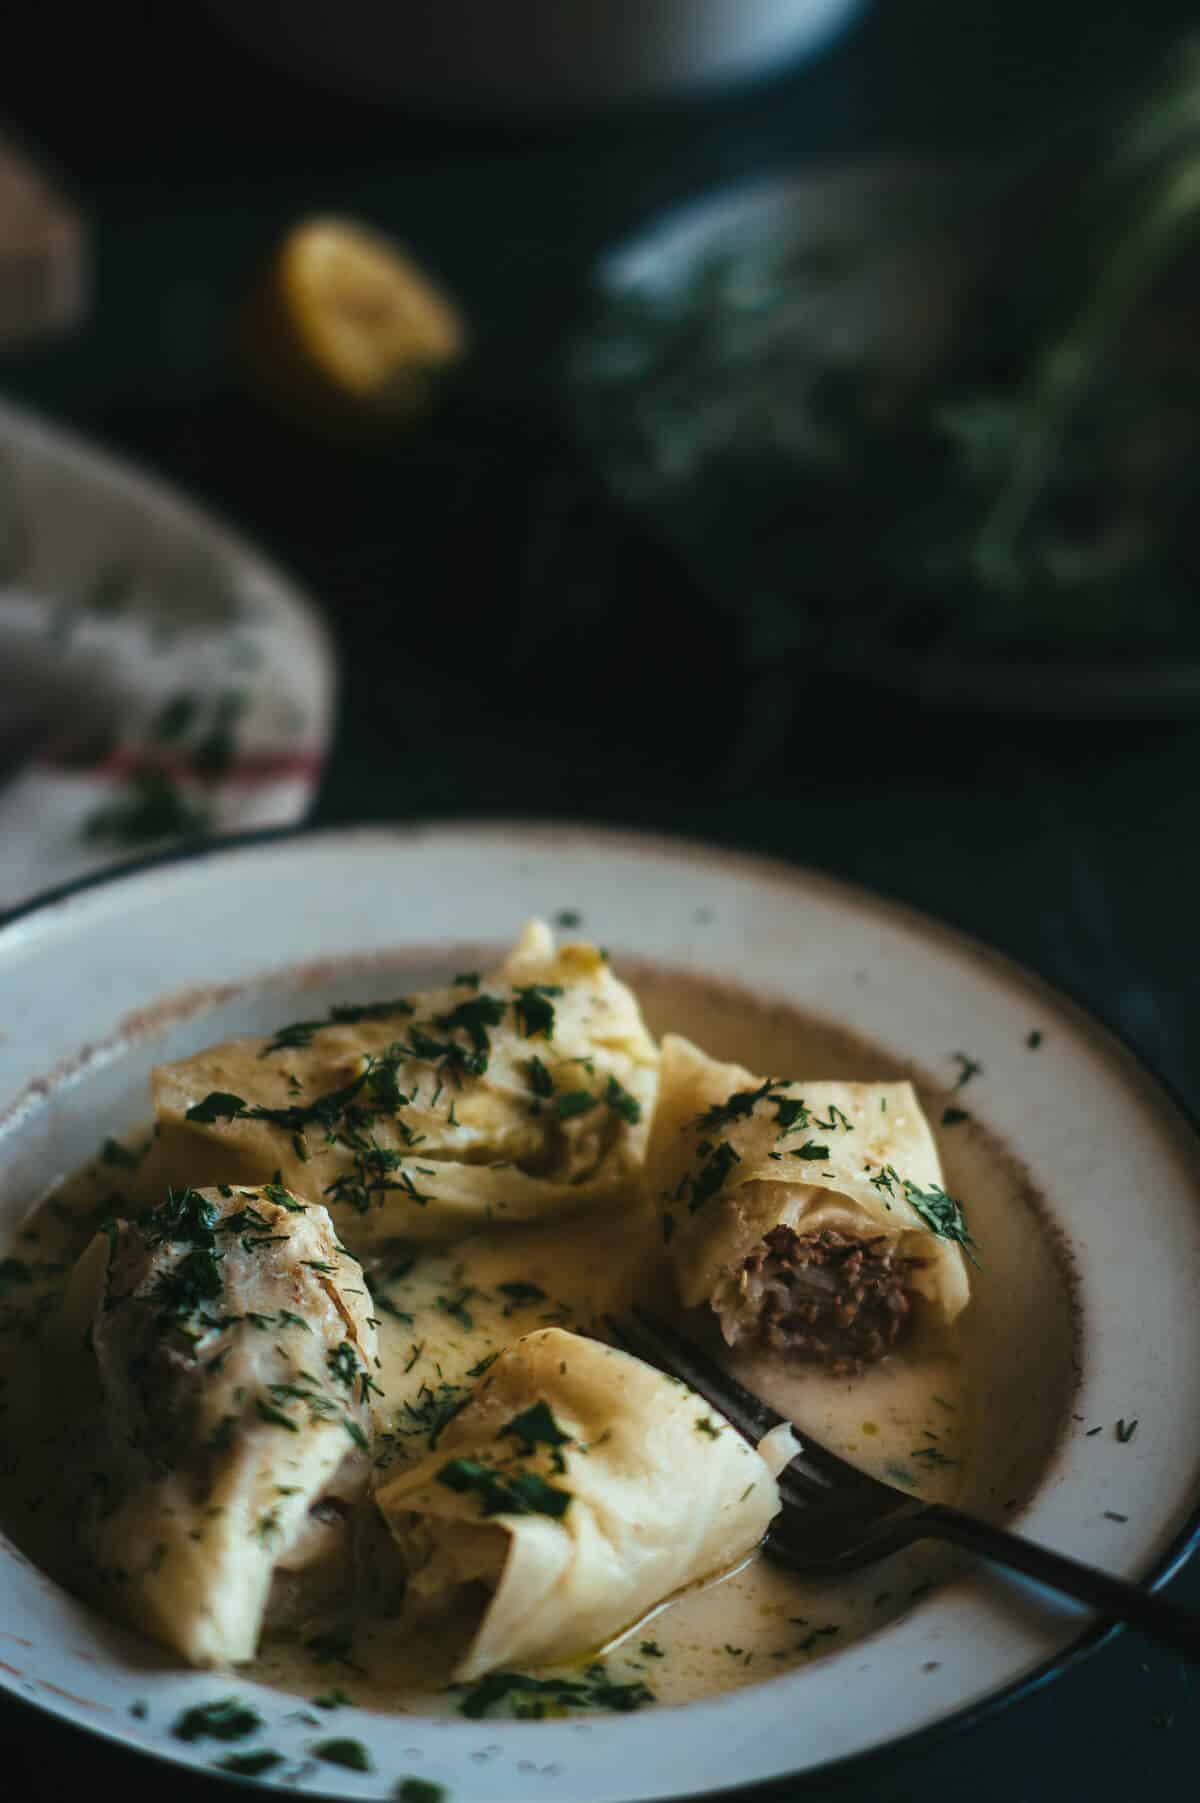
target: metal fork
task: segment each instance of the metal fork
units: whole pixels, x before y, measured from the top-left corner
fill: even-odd
[[[1152,1640],[1200,1662],[1200,1612],[1185,1609],[1134,1584],[1109,1575],[949,1505],[919,1499],[870,1476],[814,1442],[808,1433],[797,1427],[802,1450],[778,1477],[783,1505],[764,1542],[764,1553],[778,1564],[800,1573],[825,1577],[856,1571],[924,1537],[945,1540],[1066,1594],[1136,1628]],[[627,1317],[606,1319],[605,1327],[617,1343],[636,1356],[679,1379],[701,1395],[753,1445],[785,1419],[742,1386],[700,1348],[669,1325],[637,1308]]]

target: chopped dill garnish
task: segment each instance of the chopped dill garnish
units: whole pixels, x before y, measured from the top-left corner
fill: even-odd
[[[528,1038],[542,1037],[552,1041],[555,1021],[555,1011],[552,999],[563,995],[562,985],[533,984],[515,988],[513,1006],[520,1031]]]
[[[479,1461],[467,1458],[455,1458],[441,1468],[436,1475],[437,1482],[459,1493],[472,1492],[480,1497],[484,1516],[501,1513],[542,1514],[555,1518],[564,1515],[571,1501],[571,1493],[551,1485],[534,1472],[504,1473]]]
[[[692,1181],[688,1202],[689,1212],[694,1213],[719,1192],[731,1173],[735,1165],[741,1162],[739,1155],[731,1144],[722,1141],[709,1156]]]
[[[524,1673],[499,1671],[490,1673],[471,1687],[459,1705],[460,1712],[470,1719],[481,1719],[498,1703],[509,1700],[513,1714],[522,1719],[538,1719],[550,1711],[559,1712],[566,1709],[597,1709],[623,1713],[630,1712],[654,1701],[654,1694],[644,1682],[617,1684],[609,1678],[602,1664],[596,1662],[586,1668],[583,1680],[560,1678],[539,1679]]]

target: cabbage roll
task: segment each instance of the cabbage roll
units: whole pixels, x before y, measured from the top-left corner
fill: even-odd
[[[253,1657],[275,1578],[311,1565],[326,1566],[343,1551],[347,1511],[366,1490],[370,1391],[376,1388],[376,1339],[363,1272],[338,1242],[326,1210],[271,1184],[262,1189],[177,1190],[141,1223],[118,1222],[110,1232],[91,1335],[99,1370],[107,1456],[94,1477],[94,1504],[85,1528],[104,1601],[127,1620],[198,1666],[225,1665]],[[94,1241],[80,1268],[100,1269]]]
[[[662,1044],[659,1102],[645,1168],[682,1304],[711,1307],[730,1346],[764,1345],[788,1359],[816,1360],[846,1375],[883,1357],[899,1342],[920,1306],[941,1322],[953,1321],[969,1299],[966,1259],[972,1245],[961,1205],[945,1192],[936,1146],[911,1084],[762,1080],[739,1066],[714,1062],[685,1039],[669,1035]]]
[[[436,1452],[377,1491],[376,1499],[408,1565],[408,1606],[412,1616],[472,1606],[480,1620],[455,1676],[470,1681],[500,1666],[565,1661],[610,1643],[683,1587],[726,1573],[755,1549],[780,1505],[775,1479],[765,1460],[692,1390],[623,1352],[553,1327],[529,1334],[501,1353],[466,1404],[442,1432]]]
[[[154,1158],[187,1169],[193,1181],[261,1182],[275,1175],[298,1195],[329,1206],[347,1243],[360,1252],[385,1239],[450,1240],[485,1226],[546,1219],[636,1195],[656,1086],[657,1052],[631,992],[613,974],[604,955],[589,944],[568,944],[557,950],[547,927],[533,922],[510,957],[488,979],[469,972],[444,989],[362,1007],[337,1008],[329,1020],[296,1022],[269,1039],[231,1042],[155,1071],[152,1088],[160,1137]]]

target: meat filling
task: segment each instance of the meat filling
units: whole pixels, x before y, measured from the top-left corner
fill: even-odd
[[[771,1230],[733,1276],[724,1295],[714,1299],[725,1339],[734,1348],[756,1340],[788,1358],[819,1361],[837,1375],[852,1375],[886,1355],[901,1337],[911,1314],[910,1275],[924,1260],[899,1255],[894,1242],[883,1236],[861,1240],[827,1228],[803,1235],[782,1225]]]

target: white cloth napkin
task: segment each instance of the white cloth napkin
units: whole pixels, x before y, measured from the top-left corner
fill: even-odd
[[[49,888],[111,863],[207,833],[286,825],[302,818],[313,795],[327,746],[332,708],[332,663],[324,634],[310,614],[281,609],[278,596],[256,597],[254,575],[212,586],[213,571],[191,568],[171,592],[115,568],[99,575],[92,595],[70,605],[51,595],[0,586],[0,914]]]

